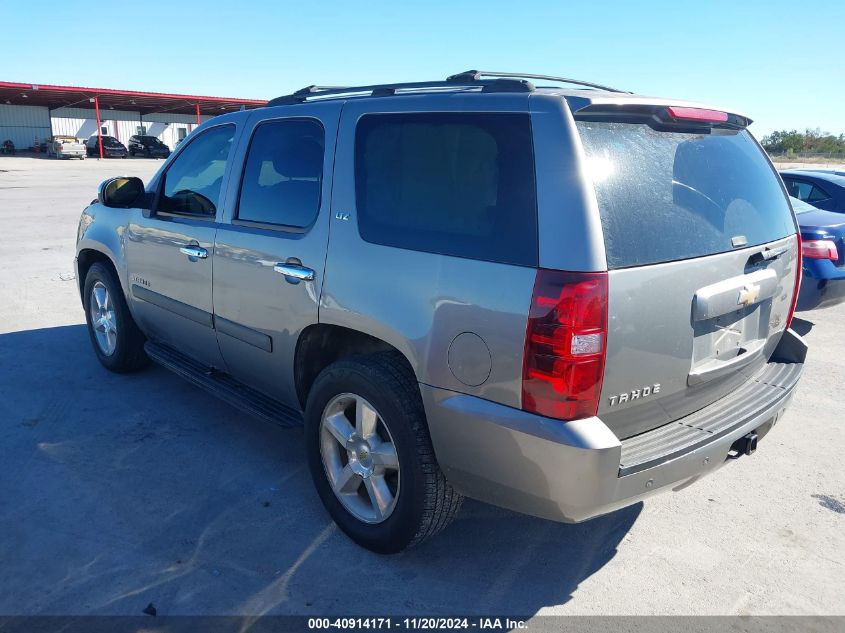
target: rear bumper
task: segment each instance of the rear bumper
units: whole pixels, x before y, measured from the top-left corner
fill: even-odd
[[[800,288],[798,301],[796,309],[802,311],[831,306],[841,303],[845,301],[845,269],[836,267],[833,261],[826,260],[804,260],[803,276]]]
[[[682,488],[731,460],[733,444],[754,430],[760,438],[777,422],[790,402],[802,372],[806,346],[798,335],[789,330],[783,337],[772,359],[747,387],[683,419],[621,442],[598,417],[564,423],[470,396],[423,385],[422,393],[437,459],[450,483],[466,496],[524,513],[564,522],[578,522],[628,506],[660,490]]]

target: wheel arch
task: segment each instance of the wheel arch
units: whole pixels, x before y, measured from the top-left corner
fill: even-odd
[[[84,300],[83,296],[86,276],[91,267],[96,263],[103,263],[112,269],[125,295],[126,295],[126,288],[119,270],[112,256],[103,250],[91,247],[80,248],[77,254],[77,283],[80,295],[80,298]]]
[[[364,332],[336,325],[318,323],[307,327],[301,333],[297,342],[294,361],[294,378],[297,396],[300,404],[304,410],[309,392],[316,378],[323,369],[336,361],[353,356],[370,354],[377,352],[393,352],[405,364],[412,375],[416,375],[408,357],[396,347],[388,342]]]

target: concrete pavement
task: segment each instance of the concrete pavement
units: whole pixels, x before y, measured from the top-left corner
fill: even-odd
[[[578,526],[541,521],[470,501],[450,529],[426,545],[393,557],[378,556],[355,546],[333,526],[311,487],[299,430],[283,430],[249,418],[158,367],[130,376],[111,375],[97,364],[86,334],[72,264],[78,214],[104,177],[126,173],[148,179],[162,161],[138,159],[70,162],[0,157],[0,512],[0,614],[139,614],[152,601],[159,614],[524,614],[845,614],[845,424],[841,396],[845,375],[845,306],[809,313],[798,323],[811,347],[804,380],[789,412],[762,442],[755,456],[740,459],[690,487]]]

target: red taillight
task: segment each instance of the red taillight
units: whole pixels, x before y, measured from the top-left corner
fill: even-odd
[[[522,405],[524,410],[563,420],[572,420],[592,416],[597,412],[604,370],[607,329],[607,273],[578,273],[539,269],[536,276],[526,332],[522,389]]]
[[[802,262],[803,248],[802,239],[800,233],[796,233],[797,247],[796,268],[796,272],[793,297],[792,298],[786,322],[786,328],[789,328],[793,319],[797,303],[801,283],[802,271]]]
[[[839,257],[838,251],[835,242],[828,240],[809,240],[802,241],[801,252],[803,258],[812,259],[828,259],[834,261],[838,261]]]
[[[672,119],[711,122],[728,122],[728,113],[724,112],[706,109],[690,107],[671,106],[666,108],[667,112]]]

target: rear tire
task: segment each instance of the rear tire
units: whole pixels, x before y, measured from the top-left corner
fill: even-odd
[[[395,553],[432,537],[448,525],[459,509],[463,498],[446,480],[436,460],[430,437],[417,381],[404,359],[396,353],[381,352],[366,356],[353,357],[331,364],[318,376],[309,394],[305,414],[306,451],[313,480],[323,504],[339,527],[356,543],[377,553]],[[372,420],[369,431],[362,430],[368,417]]]
[[[135,371],[143,367],[149,362],[144,350],[145,339],[130,313],[120,285],[114,272],[109,266],[97,262],[91,266],[86,276],[83,293],[83,302],[90,339],[98,359],[105,368],[116,373],[123,373]]]

